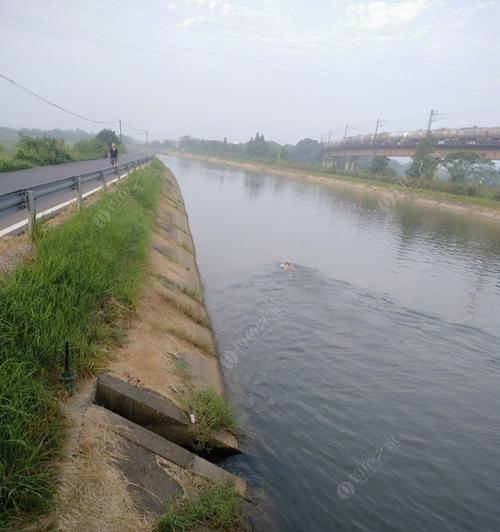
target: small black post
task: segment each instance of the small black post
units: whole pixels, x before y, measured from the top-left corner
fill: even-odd
[[[65,345],[64,370],[59,379],[62,384],[67,388],[70,393],[72,393],[74,389],[76,380],[76,375],[70,369],[70,357],[69,342],[66,340]]]

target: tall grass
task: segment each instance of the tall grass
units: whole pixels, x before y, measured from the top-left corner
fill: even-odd
[[[104,347],[120,338],[120,319],[133,311],[146,262],[148,245],[165,167],[155,160],[151,167],[137,172],[120,185],[120,192],[104,194],[98,202],[73,216],[60,226],[42,231],[38,237],[35,261],[20,266],[0,283],[0,531],[9,520],[47,510],[53,501],[54,473],[51,464],[61,446],[64,430],[56,399],[58,393],[57,380],[61,372],[64,342],[69,341],[72,354],[72,369],[80,375],[93,372],[102,360]]]
[[[227,402],[224,397],[219,395],[212,389],[197,390],[191,389],[181,398],[182,405],[187,412],[195,416],[195,423],[191,425],[191,431],[193,435],[193,447],[200,452],[210,450],[210,438],[214,432],[226,430],[235,430],[237,425],[232,408]]]
[[[157,532],[187,532],[195,529],[231,531],[242,530],[244,526],[243,515],[243,499],[231,485],[221,486],[210,484],[200,489],[197,497],[184,496],[167,504],[166,511],[158,523]]]

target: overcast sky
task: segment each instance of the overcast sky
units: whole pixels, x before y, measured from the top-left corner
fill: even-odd
[[[433,127],[483,125],[500,126],[500,2],[493,0],[398,0],[372,1],[268,0],[248,2],[241,0],[66,0],[0,0],[0,72],[45,97],[80,114],[102,121],[120,118],[136,128],[149,130],[150,139],[176,138],[184,134],[200,137],[245,141],[259,131],[278,142],[295,142],[304,137],[320,138],[332,128],[334,137],[342,136],[346,122],[354,126],[352,134],[373,132],[377,118],[386,119],[383,130],[402,131],[424,127],[431,107],[445,115]],[[0,78],[0,125],[13,127],[78,128],[94,132],[102,127],[65,114],[27,95]]]

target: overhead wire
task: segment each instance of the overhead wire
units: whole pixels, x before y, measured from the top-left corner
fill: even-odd
[[[141,48],[127,44],[119,44],[105,41],[55,33],[31,28],[2,24],[7,27],[54,36],[65,39],[86,41],[113,46],[163,55],[175,56],[193,59],[199,59],[199,57],[194,57],[163,50],[159,50],[148,48]],[[316,70],[337,76],[343,76],[343,81],[352,83],[374,85],[384,87],[396,88],[395,84],[387,83],[386,79],[378,77],[338,72],[324,69]],[[421,90],[426,89],[435,92],[444,92],[448,94],[453,91],[471,95],[484,96],[484,92],[461,87],[455,87],[451,88],[417,82],[410,85],[398,85],[397,88],[404,88],[414,90]],[[269,68],[253,65],[223,61],[218,62],[235,66],[251,68],[269,71],[274,73],[278,72],[330,80],[339,81],[339,77],[333,77],[283,69]],[[265,63],[292,68],[304,68],[302,67],[268,60],[249,58],[228,54],[172,45],[191,52],[228,57],[232,59]],[[105,33],[66,27],[70,31],[78,31],[102,35],[108,38],[114,35]],[[127,36],[114,36],[121,39],[130,40]],[[49,23],[35,22],[44,25],[53,25]],[[150,41],[141,41],[151,44],[158,44]],[[376,81],[366,81],[367,79]],[[55,26],[64,27],[59,25]]]
[[[391,64],[390,62],[357,56],[350,48],[345,47],[336,52],[332,51],[330,46],[320,42],[305,39],[301,40],[293,39],[285,37],[289,42],[295,43],[299,46],[293,46],[283,43],[283,36],[260,31],[231,26],[238,31],[249,32],[262,35],[275,41],[279,39],[279,43],[274,43],[277,47],[286,49],[297,50],[301,52],[316,53],[331,56],[338,56],[345,57],[347,52],[349,59],[353,59],[366,62],[378,62]],[[197,28],[183,27],[178,25],[183,21],[176,19],[176,23],[170,23],[156,19],[142,19],[119,13],[120,17],[129,19],[134,21],[170,27],[178,30],[198,33],[226,38],[236,38],[227,33],[218,33]],[[405,66],[412,68],[431,68],[470,75],[471,70],[464,71],[451,68],[448,63],[441,63],[430,60],[414,58],[408,58],[393,55],[392,57],[406,61]],[[52,4],[67,7],[98,13],[116,18],[117,14],[93,7],[83,6],[77,4],[55,0],[43,0]],[[323,47],[328,46],[328,50],[305,50],[304,45],[306,44]],[[264,44],[261,41],[240,35],[236,39]],[[230,26],[212,21],[206,22],[221,27],[226,30]],[[120,5],[113,2],[104,1],[100,3],[107,3],[111,5]],[[419,62],[426,63],[430,66],[418,65]],[[127,6],[131,9],[143,9],[130,6]],[[379,55],[390,57],[390,55],[384,53]],[[401,66],[401,63],[391,63],[394,65]],[[164,12],[162,16],[169,17]],[[491,70],[487,71],[491,76]]]
[[[118,123],[118,120],[108,121],[97,120],[90,118],[68,109],[50,100],[31,90],[5,75],[0,73],[0,77],[16,87],[21,90],[51,106],[56,108],[59,110],[76,117],[84,120],[90,122],[97,124],[114,124]]]
[[[64,107],[44,97],[32,90],[17,82],[11,78],[1,73],[0,72],[0,77],[17,88],[37,99],[57,109],[73,116],[87,121],[92,123],[105,125],[118,124],[120,120],[105,121],[92,119]],[[130,129],[139,133],[146,133],[146,130],[136,128],[122,121],[121,123]]]

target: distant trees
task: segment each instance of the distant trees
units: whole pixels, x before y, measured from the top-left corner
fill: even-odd
[[[114,130],[104,128],[106,129],[102,129],[96,136],[96,139],[101,142],[104,143],[109,147],[110,147],[112,143],[119,144],[120,144],[120,139]]]
[[[387,173],[389,166],[390,159],[386,156],[374,156],[371,161],[370,172],[373,174],[382,174]]]
[[[106,157],[108,153],[109,149],[109,145],[101,140],[96,136],[96,137],[89,139],[79,141],[74,144],[72,148],[73,153],[73,157],[79,160],[85,160],[101,158]]]
[[[447,171],[452,182],[462,182],[471,181],[480,183],[483,181],[496,181],[498,174],[496,171],[494,162],[486,158],[475,152],[454,152],[448,154],[440,163]]]
[[[270,148],[268,144],[265,140],[264,135],[260,135],[257,131],[255,138],[251,138],[246,145],[246,152],[249,157],[263,158],[269,155]]]
[[[298,142],[295,146],[288,150],[290,159],[295,161],[304,162],[308,162],[319,163],[323,152],[323,148],[320,142],[316,140],[309,138],[304,138]]]
[[[415,181],[419,179],[433,180],[438,167],[439,161],[433,156],[434,142],[431,134],[427,134],[419,143],[416,149],[415,155],[409,168],[407,169],[406,174],[410,181]]]

